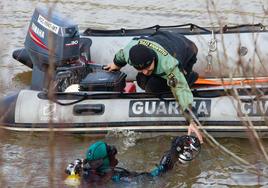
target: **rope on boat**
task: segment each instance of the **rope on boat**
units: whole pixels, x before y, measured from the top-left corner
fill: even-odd
[[[223,32],[225,32],[229,30],[241,28],[246,27],[260,27],[261,30],[264,30],[265,28],[265,26],[263,24],[259,23],[257,24],[243,24],[235,26],[229,26],[225,25],[222,29]]]
[[[195,27],[196,28],[197,28],[206,32],[209,32],[210,34],[211,30],[209,30],[203,27],[201,27],[195,24],[189,23],[187,24],[176,25],[170,26],[163,26],[157,25],[145,28],[143,28],[144,30],[149,29],[155,29],[156,31],[162,28],[164,29],[165,28],[182,28],[188,26],[190,26],[190,30],[193,31]]]
[[[190,26],[190,31],[192,31],[196,28],[197,28],[206,32],[211,33],[213,30],[208,29],[204,27],[199,26],[195,24],[189,23],[185,24],[169,26],[163,26],[157,25],[145,28],[144,29],[144,30],[149,29],[153,29],[158,30],[162,28],[164,29],[167,28],[182,28],[188,26]],[[250,27],[260,27],[260,30],[265,30],[265,26],[263,24],[259,23],[257,24],[243,24],[234,26],[230,26],[226,25],[223,27],[213,32],[218,33],[223,32],[223,33],[228,31],[241,28]],[[125,31],[127,30],[125,29],[124,29]]]
[[[117,33],[121,35],[122,36],[126,36],[131,33],[136,33],[134,32],[141,33],[150,30],[154,30],[156,31],[160,29],[178,28],[185,29],[189,26],[190,33],[191,32],[192,32],[196,29],[198,29],[206,33],[212,33],[212,31],[215,33],[222,33],[231,32],[232,30],[236,30],[241,28],[243,29],[244,27],[245,31],[247,31],[251,29],[249,28],[254,28],[251,30],[256,31],[264,31],[266,30],[266,26],[261,23],[253,24],[242,24],[234,26],[231,26],[225,25],[222,27],[203,27],[192,23],[188,23],[186,24],[174,25],[164,26],[160,25],[156,25],[144,28],[138,29],[128,29],[124,28],[112,30],[103,30],[88,28],[83,32],[85,35],[89,35],[100,34],[109,35]]]
[[[57,104],[61,105],[62,106],[74,105],[75,104],[83,101],[87,99],[88,97],[89,96],[85,93],[86,94],[82,95],[82,98],[75,101],[74,101],[67,103],[63,103],[59,101],[54,99],[54,96],[51,100],[50,98],[51,101],[56,103]]]

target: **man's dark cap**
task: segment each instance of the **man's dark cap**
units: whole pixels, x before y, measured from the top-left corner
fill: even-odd
[[[142,69],[146,68],[151,65],[156,56],[155,52],[151,49],[143,45],[142,45],[139,44],[132,47],[129,52],[129,58],[131,62],[130,62],[132,66],[138,70],[142,70]]]

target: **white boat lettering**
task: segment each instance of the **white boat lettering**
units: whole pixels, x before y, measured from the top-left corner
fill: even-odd
[[[147,101],[145,104],[145,113],[148,114],[153,114],[155,110],[156,106],[156,102],[148,103]]]
[[[39,15],[38,18],[38,23],[47,29],[57,34],[58,34],[59,29],[60,27],[44,18],[43,16]]]
[[[158,108],[156,110],[156,114],[158,114],[162,113],[167,114],[167,109],[165,105],[165,102],[163,101],[162,100],[159,104]]]
[[[69,42],[71,43],[66,43],[65,46],[74,46],[79,44],[78,40],[74,40],[74,41]]]
[[[268,100],[258,100],[260,101],[246,102],[242,102],[241,106],[241,110],[242,116],[259,116],[268,115]]]
[[[58,119],[56,115],[57,107],[56,109],[56,104],[52,103],[54,104],[47,104],[42,108],[41,109],[40,120],[43,121],[51,121],[49,120],[56,121]]]
[[[249,109],[250,104],[248,103],[243,103],[242,102],[241,109],[242,114],[249,114],[251,111],[250,107]]]
[[[53,115],[56,111],[56,105],[54,104],[49,104],[45,106],[44,105],[43,112],[44,117],[45,116],[49,116]]]
[[[177,114],[178,116],[179,112],[178,111],[179,107],[177,102],[175,101],[170,101],[168,108],[168,114]]]
[[[133,104],[132,109],[133,113],[138,114],[142,114],[143,112],[143,103],[141,102],[137,102]]]
[[[39,28],[33,23],[32,24],[31,28],[39,37],[44,38],[44,31]]]
[[[260,108],[261,112],[263,113],[261,114],[266,114],[268,109],[268,101],[263,102],[265,103],[261,103]]]
[[[209,114],[206,102],[205,101],[201,101],[198,107],[197,108],[197,114],[202,114],[209,115]]]
[[[129,104],[129,117],[171,117],[182,116],[182,114],[180,111],[178,103],[174,100],[131,100]],[[198,115],[198,116],[203,117],[209,117],[210,115],[211,109],[211,100],[196,100],[193,104]]]

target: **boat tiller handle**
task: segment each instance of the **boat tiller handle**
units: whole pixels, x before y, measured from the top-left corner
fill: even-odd
[[[73,109],[74,116],[75,115],[102,115],[104,113],[105,107],[103,104],[78,104],[80,105],[75,105]]]

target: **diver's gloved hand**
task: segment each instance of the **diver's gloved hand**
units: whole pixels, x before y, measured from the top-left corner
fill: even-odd
[[[169,150],[170,151],[167,151],[161,159],[159,165],[157,165],[157,167],[150,172],[151,176],[156,177],[154,176],[159,176],[161,174],[166,172],[167,171],[172,169],[174,165],[174,164],[176,161],[174,154],[175,153],[171,153],[173,152]]]
[[[161,159],[159,165],[150,172],[150,175],[153,177],[158,176],[170,170],[174,167],[174,165],[178,160],[182,163],[185,163],[192,160],[197,156],[201,149],[201,145],[197,137],[185,135],[180,137],[175,137],[173,141],[172,142],[170,150],[167,151]]]
[[[73,163],[69,163],[66,168],[65,171],[66,174],[70,175],[75,174],[79,174],[81,172],[82,168],[82,160],[80,159],[76,159]]]
[[[158,176],[164,172],[165,172],[164,166],[160,165],[156,166],[150,173],[149,172],[150,176],[154,177]]]
[[[181,153],[183,152],[185,144],[185,139],[184,141],[183,137],[180,137],[178,136],[174,138],[171,144],[170,152],[171,150],[173,154],[174,152],[174,155],[178,158]]]
[[[171,170],[173,167],[175,162],[175,158],[174,153],[171,153],[173,152],[169,150],[169,151],[165,153],[165,155],[161,158],[160,163],[161,166],[163,166],[163,170],[166,171]]]

